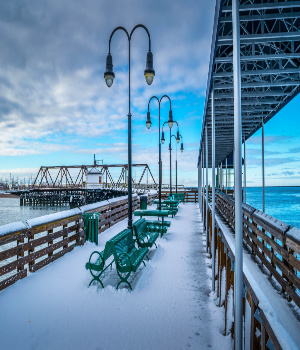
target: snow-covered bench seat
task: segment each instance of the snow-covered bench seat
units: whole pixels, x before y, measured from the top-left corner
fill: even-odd
[[[142,248],[147,247],[151,248],[154,244],[157,248],[157,246],[155,242],[156,240],[159,236],[159,231],[162,230],[167,229],[164,227],[160,227],[152,225],[148,225],[147,221],[145,219],[141,218],[134,223],[133,226],[134,233],[138,246]]]
[[[132,290],[131,284],[129,283],[128,279],[131,273],[132,272],[136,272],[142,262],[145,265],[144,259],[146,258],[148,252],[148,248],[142,248],[136,249],[135,244],[131,230],[125,229],[118,234],[109,241],[113,253],[117,271],[120,280],[117,286],[117,290],[121,283],[126,283],[130,288]]]

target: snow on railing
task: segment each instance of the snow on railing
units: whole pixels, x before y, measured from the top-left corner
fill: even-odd
[[[282,298],[281,302],[284,303],[284,293],[296,308],[300,308],[300,281],[299,277],[300,265],[299,255],[300,251],[300,230],[270,216],[248,205],[243,204],[243,231],[244,247],[251,252],[251,261],[244,255],[248,263],[268,271],[272,284],[268,280],[262,282],[269,284],[264,290],[269,289],[276,296]],[[225,335],[229,329],[233,331],[233,325],[228,323],[228,303],[230,291],[234,289],[235,249],[234,238],[235,216],[234,207],[235,203],[233,198],[221,192],[216,192],[216,205],[217,213],[216,226],[214,231],[217,262],[218,269],[216,279],[220,306],[225,305]],[[250,327],[247,332],[250,343],[250,348],[260,348],[260,343],[263,348],[268,348],[283,349],[283,337],[279,330],[283,327],[274,322],[273,308],[266,307],[266,300],[272,297],[261,292],[261,286],[258,281],[262,272],[254,276],[253,269],[250,273],[246,263],[244,263],[244,306],[247,299],[250,310],[250,322],[246,321],[246,307],[244,307],[244,315],[245,323]],[[212,257],[212,235],[211,204],[209,204],[208,217],[208,242],[210,257]],[[206,222],[206,204],[204,200],[204,225]],[[279,286],[283,292],[282,296],[278,295]],[[275,303],[275,300],[269,300],[269,304]],[[277,289],[273,288],[277,283]]]
[[[89,213],[96,212],[100,214],[99,219],[99,233],[103,231],[127,217],[128,209],[128,203],[127,196],[124,196],[60,212],[28,220],[25,224],[21,222],[0,226],[0,291],[4,289],[27,276],[28,272],[31,273],[36,271],[61,257],[65,254],[73,250],[76,246],[83,245],[85,241],[84,232],[83,213]],[[140,201],[138,196],[134,193],[133,198],[133,211],[137,209]],[[148,204],[151,205],[156,197],[156,193],[150,193],[148,196]]]
[[[243,239],[252,252],[269,271],[271,276],[279,283],[282,289],[289,297],[289,299],[294,301],[300,309],[300,280],[298,274],[300,262],[296,255],[300,253],[300,230],[296,228],[292,228],[287,224],[267,214],[247,205],[243,204]],[[230,226],[234,229],[234,201],[220,192],[216,194],[216,206],[225,219],[229,222]]]

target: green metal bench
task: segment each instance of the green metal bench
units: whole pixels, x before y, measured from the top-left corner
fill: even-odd
[[[160,216],[162,219],[162,224],[160,227],[161,234],[162,236],[165,232],[164,226],[164,217],[166,217],[169,215],[169,211],[167,210],[137,210],[134,212],[134,216],[141,216],[139,217],[148,216],[155,216],[159,218]]]
[[[175,215],[176,217],[177,211],[178,213],[178,208],[176,206],[172,206],[165,204],[166,205],[162,204],[162,208],[160,209],[165,210],[169,211],[168,212],[168,215],[172,215],[172,219]]]
[[[161,226],[165,227],[169,227],[171,226],[171,222],[169,221],[164,221],[162,224],[162,221],[152,220],[147,220],[147,224],[150,225],[158,226],[161,227]]]
[[[159,237],[159,233],[160,227],[153,225],[148,225],[148,223],[145,219],[141,218],[141,219],[137,220],[133,225],[134,232],[138,246],[144,248],[142,247],[147,247],[152,248],[153,244],[157,247],[156,243],[155,242],[158,237]]]
[[[185,202],[185,194],[183,193],[173,193],[172,196],[173,199],[176,200],[177,200],[181,202]]]
[[[145,264],[144,260],[148,252],[148,248],[142,248],[136,249],[135,244],[131,230],[125,229],[118,234],[109,241],[114,257],[115,262],[118,275],[120,280],[117,286],[117,290],[121,283],[126,283],[130,288],[132,290],[131,284],[127,281],[131,273],[132,272],[136,272],[141,263]]]
[[[111,268],[114,261],[113,259],[109,264],[105,265],[107,261],[113,254],[111,246],[108,241],[105,246],[105,248],[102,252],[94,251],[90,256],[89,261],[85,266],[87,270],[89,270],[93,278],[89,284],[89,287],[94,281],[98,281],[101,285],[103,289],[105,287],[104,286],[100,278],[104,272],[110,266],[111,266]],[[95,253],[99,255],[96,261],[94,262],[90,262],[92,261],[92,257]]]

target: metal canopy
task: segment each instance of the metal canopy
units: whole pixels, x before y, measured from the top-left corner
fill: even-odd
[[[300,92],[300,1],[290,0],[273,1],[269,0],[240,0],[240,38],[242,93],[242,138],[247,140],[251,136],[262,126],[262,120],[266,123],[292,99]],[[211,147],[212,140],[211,119],[211,92],[214,85],[215,115],[215,147],[216,151],[215,166],[219,165],[234,149],[233,88],[233,68],[232,57],[233,53],[232,36],[232,0],[217,0],[216,4],[209,70],[203,118],[198,165],[200,160],[200,153],[202,149],[205,160],[205,126],[208,131],[208,159],[210,168],[212,165]]]

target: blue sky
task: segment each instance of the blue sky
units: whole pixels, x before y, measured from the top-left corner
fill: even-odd
[[[147,131],[145,124],[148,100],[153,95],[167,94],[171,97],[174,119],[178,121],[185,148],[184,153],[178,152],[179,184],[197,185],[197,162],[213,22],[214,1],[109,1],[87,0],[83,9],[81,1],[33,0],[29,1],[3,1],[0,5],[0,128],[0,179],[8,178],[10,173],[21,178],[35,175],[41,165],[78,165],[92,163],[94,153],[107,164],[127,163],[128,64],[128,45],[124,33],[116,33],[112,42],[112,54],[116,78],[112,87],[107,89],[103,76],[110,32],[118,25],[123,25],[129,30],[138,23],[144,23],[150,30],[156,75],[150,88],[146,83],[143,75],[147,50],[147,37],[143,30],[136,30],[132,40],[132,90],[133,162],[148,163],[157,179],[158,147],[158,111],[156,102],[151,102],[152,128]],[[266,142],[266,185],[299,185],[300,154],[298,113],[300,101],[299,96],[265,126]],[[247,143],[248,185],[255,186],[261,183],[261,157],[260,146],[261,134],[259,130]],[[163,146],[163,184],[169,181],[168,135]],[[162,122],[167,121],[169,106],[166,100],[161,109]],[[173,142],[173,160],[175,161],[175,143]]]

